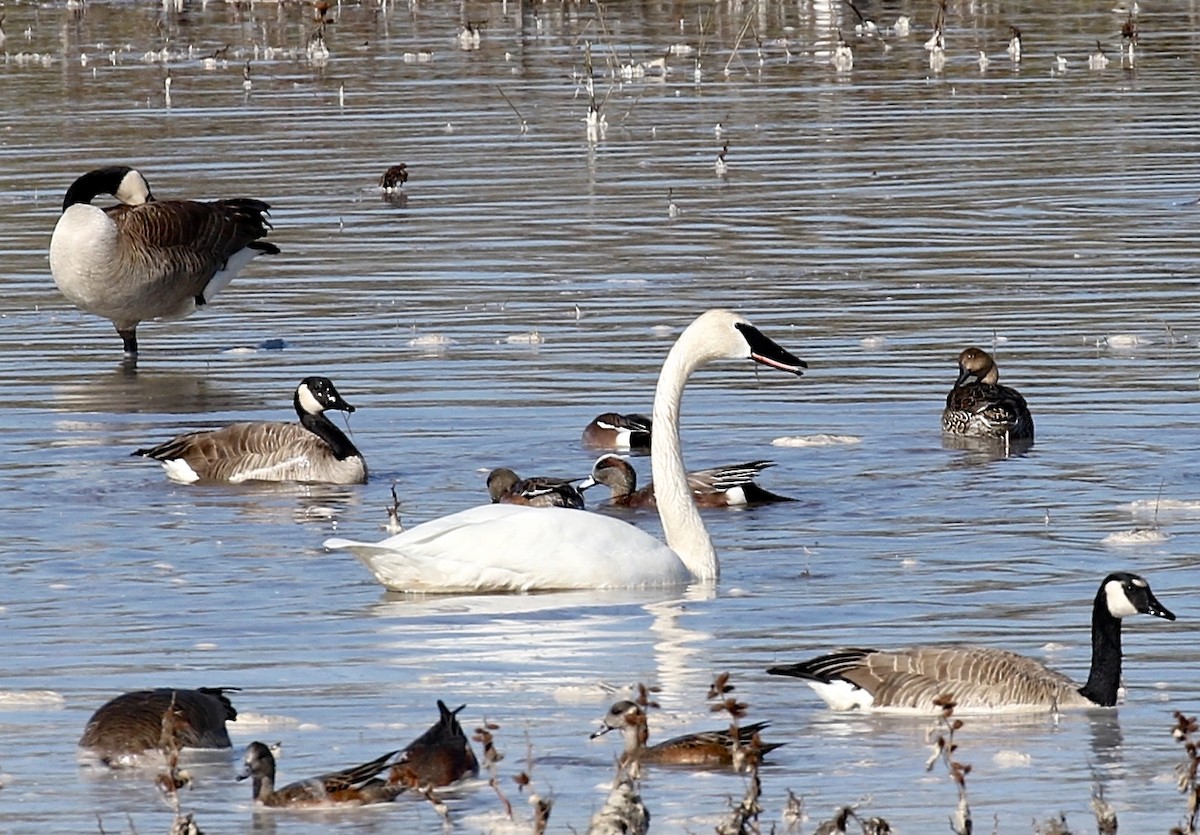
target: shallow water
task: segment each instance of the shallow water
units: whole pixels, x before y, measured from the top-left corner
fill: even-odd
[[[282,740],[284,780],[364,761],[412,739],[436,717],[435,699],[467,704],[466,725],[495,721],[501,786],[525,832],[531,815],[511,778],[523,768],[554,802],[551,831],[584,831],[612,776],[616,740],[587,740],[619,687],[659,686],[653,736],[722,724],[703,701],[709,681],[723,670],[782,747],[763,771],[765,820],[778,821],[788,789],[806,798],[809,831],[838,805],[855,802],[908,834],[942,829],[957,797],[944,772],[925,773],[927,720],[832,714],[801,683],[765,676],[765,667],[840,646],[965,641],[1025,651],[1080,679],[1087,674],[1087,609],[1101,576],[1119,568],[1145,573],[1178,622],[1134,619],[1125,633],[1127,701],[1117,712],[968,720],[958,738],[977,826],[1018,833],[1060,811],[1084,831],[1094,780],[1119,812],[1122,832],[1165,831],[1182,817],[1170,712],[1200,710],[1193,611],[1200,471],[1192,462],[1200,400],[1195,340],[1197,5],[1142,11],[1136,65],[1121,67],[1121,14],[1089,3],[951,3],[944,73],[928,68],[931,7],[907,3],[862,4],[882,27],[909,13],[912,33],[864,39],[836,3],[677,3],[604,7],[491,3],[334,6],[324,62],[309,60],[310,6],[90,3],[84,11],[20,3],[6,5],[0,141],[0,254],[6,291],[0,309],[9,406],[0,501],[9,534],[0,592],[7,660],[0,696],[0,814],[5,832],[166,831],[172,816],[147,774],[100,773],[77,765],[74,744],[92,710],[115,693],[144,686],[240,686],[234,744]],[[670,338],[700,310],[735,306],[811,366],[801,380],[727,363],[698,375],[685,402],[685,453],[693,467],[773,457],[763,486],[800,499],[791,505],[705,515],[724,564],[716,590],[413,598],[385,594],[352,558],[320,547],[326,536],[378,537],[394,481],[412,523],[480,502],[487,469],[582,476],[592,463],[577,434],[601,410],[645,411]],[[255,196],[270,202],[280,257],[255,261],[208,309],[183,322],[143,325],[138,373],[123,372],[112,326],[69,307],[50,280],[45,251],[64,189],[83,170],[115,161],[137,165],[160,197]],[[178,486],[130,450],[181,431],[245,419],[286,419],[295,381],[311,372],[329,375],[358,410],[349,423],[373,470],[366,487]],[[1038,444],[1011,459],[942,445],[937,419],[959,349],[973,343],[996,349],[1004,377],[1033,404]],[[440,831],[437,815],[423,802],[322,814],[255,814],[231,760],[204,764],[182,802],[206,831]],[[709,831],[744,787],[740,776],[656,771],[642,785],[657,831]],[[458,832],[503,831],[506,819],[496,794],[480,780],[448,796]],[[608,129],[588,141],[585,43]],[[373,186],[382,170],[402,160],[412,175],[402,197],[385,201]],[[617,81],[618,65],[666,56],[669,74]],[[837,73],[827,59],[838,26],[854,48],[854,70]],[[858,440],[815,447],[771,446],[773,438],[824,434]],[[1015,68],[1004,51],[1012,22],[1024,31],[1025,59]],[[464,21],[484,22],[478,48],[463,48],[455,36]],[[1143,526],[1168,538],[1121,547],[1110,543]],[[1098,38],[1112,63],[1087,69]],[[713,161],[727,141],[729,172],[718,178]],[[230,350],[284,340],[282,350]]]

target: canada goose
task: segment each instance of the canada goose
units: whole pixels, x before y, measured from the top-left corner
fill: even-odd
[[[250,742],[246,750],[243,770],[237,777],[238,781],[252,777],[252,795],[256,804],[271,807],[293,807],[335,805],[359,805],[393,801],[406,787],[375,777],[388,768],[390,759],[399,752],[391,751],[367,763],[290,784],[275,790],[276,764],[275,759],[269,748],[261,742]]]
[[[666,544],[623,520],[575,510],[491,504],[432,520],[377,543],[330,538],[325,547],[350,549],[369,569],[377,580],[392,590],[427,592],[521,592],[533,590],[670,586],[717,580],[720,563],[688,486],[680,446],[678,415],[685,383],[695,370],[721,358],[744,358],[799,375],[807,364],[769,339],[740,315],[719,308],[702,314],[684,330],[666,357],[657,385],[653,417],[657,430],[652,452],[652,467]]]
[[[218,749],[232,746],[224,723],[236,720],[237,713],[226,693],[239,688],[210,688],[188,689],[161,688],[128,692],[111,699],[92,714],[78,743],[80,748],[90,751],[108,766],[129,765],[137,755],[160,749],[167,740],[163,740],[163,716],[169,710],[174,710],[176,717],[174,739],[169,741],[177,747]]]
[[[260,240],[269,233],[268,204],[257,199],[239,198],[205,202],[185,200],[155,200],[143,175],[128,166],[112,166],[94,170],[78,178],[66,192],[61,216],[53,232],[49,254],[51,270],[57,287],[74,306],[111,320],[122,339],[127,360],[136,361],[138,350],[136,328],[143,320],[184,318],[212,300],[254,256],[280,253],[274,244]],[[112,194],[121,203],[103,210],[90,204],[99,194]]]
[[[603,719],[601,728],[590,736],[594,739],[612,730],[621,730],[624,740],[623,765],[631,762],[700,767],[719,767],[733,765],[735,745],[730,728],[682,735],[653,745],[648,745],[648,731],[645,709],[640,705],[627,699],[613,704]],[[751,746],[755,736],[769,725],[765,721],[737,727],[737,746]],[[760,744],[756,747],[758,757],[781,746],[785,743]]]
[[[131,454],[160,460],[171,480],[188,483],[204,479],[238,483],[251,480],[309,482],[339,484],[359,484],[367,482],[367,469],[364,459],[351,441],[324,413],[328,408],[353,413],[355,408],[342,399],[331,381],[325,377],[311,376],[300,381],[294,396],[294,407],[300,423],[268,422],[238,422],[217,430],[187,433],[151,448],[138,449]]]
[[[635,450],[649,450],[651,446],[652,419],[646,415],[634,413],[626,415],[610,412],[596,416],[583,430],[581,441],[585,447],[598,449]]]
[[[562,507],[578,509],[584,509],[584,499],[580,490],[570,480],[548,477],[534,477],[523,479],[509,468],[496,468],[488,475],[487,486],[492,503],[518,504],[539,507]]]
[[[461,706],[452,711],[438,699],[439,721],[403,749],[393,768],[400,782],[410,785],[435,788],[449,785],[465,778],[477,776],[479,771],[478,761],[456,715],[466,706]]]
[[[698,470],[686,474],[696,503],[702,507],[727,507],[791,501],[794,499],[769,492],[752,481],[758,474],[775,463],[771,461],[756,461],[742,464]],[[653,483],[638,490],[636,471],[626,459],[610,454],[601,457],[595,462],[590,476],[579,485],[579,490],[583,491],[599,483],[611,488],[613,505],[627,507],[654,507],[656,502]]]
[[[987,438],[1006,438],[1010,440],[1032,440],[1034,436],[1034,424],[1025,400],[1016,390],[998,384],[999,371],[991,355],[978,347],[968,347],[960,353],[958,361],[960,372],[954,386],[948,395],[942,417],[942,431],[950,435]]]
[[[1121,673],[1121,619],[1139,612],[1172,621],[1176,617],[1156,599],[1145,579],[1133,573],[1118,572],[1108,575],[1100,586],[1093,604],[1091,669],[1087,683],[1081,687],[1076,682],[1032,659],[1006,650],[956,645],[930,645],[898,650],[845,649],[803,662],[770,668],[767,673],[802,678],[835,710],[885,710],[930,713],[942,710],[934,701],[947,696],[959,711],[985,712],[1047,710],[1116,705]]]

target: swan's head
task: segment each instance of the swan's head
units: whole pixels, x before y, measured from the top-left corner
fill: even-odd
[[[696,319],[685,331],[681,341],[686,337],[696,342],[703,361],[748,358],[762,364],[798,375],[802,374],[807,364],[763,334],[743,316],[732,311],[721,309],[714,309],[706,312]]]

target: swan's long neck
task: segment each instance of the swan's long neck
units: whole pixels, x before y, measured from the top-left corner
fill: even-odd
[[[705,361],[689,354],[689,334],[686,330],[670,351],[659,376],[653,406],[652,470],[657,506],[667,543],[697,580],[710,581],[719,578],[719,562],[711,540],[698,511],[688,484],[680,447],[679,414],[684,387],[690,374]]]

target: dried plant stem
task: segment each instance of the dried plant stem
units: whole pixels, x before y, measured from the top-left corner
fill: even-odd
[[[1196,835],[1197,818],[1200,813],[1200,784],[1197,779],[1200,766],[1200,751],[1194,737],[1199,729],[1196,717],[1188,717],[1177,710],[1174,714],[1176,724],[1172,731],[1174,738],[1184,746],[1185,760],[1176,769],[1177,784],[1179,791],[1187,797],[1187,816],[1183,825],[1170,829],[1170,835]]]
[[[955,703],[950,696],[939,696],[933,703],[942,709],[937,725],[931,731],[931,735],[936,734],[933,744],[934,751],[926,764],[926,771],[931,770],[938,761],[942,761],[958,790],[959,799],[955,814],[950,821],[952,831],[957,835],[970,835],[973,831],[973,823],[967,797],[966,776],[971,772],[971,766],[960,762],[953,757],[958,747],[954,740],[955,732],[963,727],[963,721],[953,717]]]

